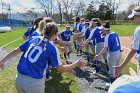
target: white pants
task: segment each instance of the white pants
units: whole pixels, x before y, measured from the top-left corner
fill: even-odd
[[[99,42],[101,43],[97,43],[95,46],[95,53],[96,55],[99,54],[104,47],[104,42]],[[97,59],[97,61],[102,61],[102,58],[104,58],[104,60],[107,60],[107,52],[104,53],[104,54]]]
[[[109,70],[109,74],[112,75],[115,73],[115,68],[111,66],[117,66],[121,63],[120,62],[122,55],[120,51],[121,50],[114,52],[110,52],[109,50],[108,54],[107,59]]]
[[[89,48],[91,48],[93,54],[95,55],[95,48],[90,42],[86,47],[86,52],[90,53],[89,52]]]
[[[138,60],[137,67],[137,75],[139,75],[140,77],[140,60]]]
[[[29,76],[18,73],[16,79],[16,87],[19,93],[43,93],[45,92],[44,88],[45,90],[45,83],[44,78],[40,79],[35,79]]]

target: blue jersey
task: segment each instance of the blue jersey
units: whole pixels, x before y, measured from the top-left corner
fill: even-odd
[[[84,35],[85,39],[86,40],[89,38],[91,31],[89,27],[88,28],[87,27]]]
[[[67,31],[65,30],[63,31],[62,31],[58,34],[60,34],[63,41],[70,41],[70,38],[72,34],[72,31],[71,30]]]
[[[41,32],[40,32],[37,30],[36,30],[28,37],[30,38],[34,36],[41,36],[42,35]]]
[[[74,22],[74,29],[76,30],[78,22]]]
[[[41,40],[44,38],[41,36],[36,36],[34,37],[33,37],[29,39],[25,42],[19,46],[20,49],[23,53],[20,59],[19,63],[17,67],[18,72],[22,74],[27,75],[33,78],[39,79],[43,78],[44,71],[48,68],[48,64],[55,67],[61,65],[62,63],[61,61],[59,52],[57,48],[53,43],[53,42],[48,42],[48,40],[48,39]],[[47,45],[47,41],[48,43]]]
[[[35,29],[31,27],[30,26],[24,34],[26,37],[30,37],[31,33],[32,35],[31,31],[32,29],[35,30]]]
[[[94,42],[95,40],[95,44],[102,42],[104,42],[104,39],[105,37],[102,32],[98,27],[95,27],[91,33],[89,37],[89,39],[93,40]]]
[[[78,32],[82,32],[83,27],[84,25],[83,24],[79,22],[75,22],[74,25],[74,29]]]
[[[140,54],[140,44],[139,46],[139,51],[138,49],[137,53]]]
[[[108,51],[115,52],[113,51],[117,51],[121,49],[120,40],[118,36],[115,32],[112,32],[108,34],[105,38],[104,48],[105,47],[109,48],[108,49]]]

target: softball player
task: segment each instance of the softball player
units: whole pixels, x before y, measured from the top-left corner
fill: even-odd
[[[85,66],[86,64],[87,63],[83,60],[76,61],[76,62],[70,65],[62,65],[62,64],[58,49],[57,48],[53,43],[53,42],[57,35],[58,29],[58,27],[53,23],[48,23],[45,27],[43,37],[41,36],[37,36],[29,39],[18,47],[12,51],[5,57],[0,61],[0,67],[2,67],[3,68],[6,61],[11,58],[22,52],[23,52],[17,67],[18,72],[16,80],[16,87],[19,93],[44,93],[45,83],[44,79],[43,78],[43,74],[45,70],[46,69],[48,68],[48,64],[49,64],[54,67],[57,67],[58,71],[63,73],[64,72],[66,71],[74,74],[75,73],[73,69],[73,68],[78,67]]]
[[[70,25],[68,23],[66,26],[66,29],[60,32],[59,35],[61,36],[62,40],[66,42],[70,42],[70,39],[73,34],[71,30],[70,29]],[[72,46],[71,45],[67,45],[64,47],[68,47],[69,51],[68,53],[66,52],[64,52],[64,56],[67,61],[67,54],[69,59],[70,55],[71,51],[72,53]]]
[[[140,26],[138,26],[135,30],[132,43],[131,48],[131,50],[123,62],[120,66],[116,66],[115,68],[116,70],[115,75],[118,76],[119,76],[119,75],[122,71],[124,67],[128,64],[128,61],[129,63],[131,59],[135,54],[136,52],[136,58],[138,61],[137,68],[137,72],[139,76],[140,74]],[[140,24],[140,6],[136,6],[138,7],[134,8],[134,10],[133,10],[131,15],[127,16],[130,18],[134,18],[134,22],[137,24]],[[131,92],[133,93],[133,91]]]
[[[109,68],[109,72],[111,83],[115,80],[114,76],[113,76],[115,72],[115,68],[112,67],[115,66],[116,66],[120,64],[120,60],[122,55],[121,54],[121,47],[119,38],[117,34],[118,33],[112,32],[110,31],[110,27],[109,22],[105,22],[107,23],[104,23],[101,29],[102,29],[101,31],[106,35],[104,44],[104,48],[100,51],[101,52],[97,54],[94,58],[94,60],[96,60],[101,56],[107,51],[108,51],[107,62],[109,63],[107,63]]]
[[[95,54],[97,54],[103,49],[104,43],[104,37],[105,37],[101,31],[101,30],[97,27],[101,25],[99,21],[99,19],[95,18],[94,17],[91,21],[94,26],[94,28],[89,37],[86,41],[82,47],[81,45],[81,49],[82,49],[87,45],[88,45],[91,40],[93,40],[94,41],[95,39]],[[100,56],[96,61],[96,73],[99,73],[101,66],[102,56]],[[107,62],[107,55],[105,52],[103,55],[105,62]]]
[[[85,54],[86,52],[88,63],[90,61],[91,57],[90,56],[89,47],[90,47],[94,55],[95,53],[95,40],[93,41],[92,39],[89,44],[86,46],[86,49]],[[95,26],[91,24],[93,23],[91,22],[89,27],[87,27],[84,34],[83,35],[85,42],[89,37],[92,30],[93,32],[94,27]]]
[[[39,23],[42,19],[43,21],[43,17],[39,17],[36,19],[35,20],[32,27],[29,27],[27,31],[25,32],[23,36],[22,36],[24,40],[27,40],[34,31],[38,29]]]
[[[80,21],[80,17],[76,17],[74,24],[74,33],[75,31],[74,42],[73,41],[75,49],[78,53],[79,49],[80,48],[76,46],[81,42],[79,42],[78,37],[82,35],[80,32],[82,32],[83,26],[83,25]],[[77,42],[76,43],[76,41],[77,41]]]

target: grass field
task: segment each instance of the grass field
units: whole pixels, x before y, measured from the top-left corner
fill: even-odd
[[[74,76],[67,73],[61,74],[55,74],[56,71],[54,70],[52,74],[53,78],[54,79],[46,83],[46,91],[49,90],[49,93],[79,93],[79,87],[75,80],[75,78]],[[15,84],[15,79],[16,69],[17,61],[14,65],[9,67],[2,71],[0,71],[0,93],[16,93]],[[26,30],[28,28],[20,28],[16,29],[11,32],[4,33],[0,33],[0,47],[20,37],[21,37]],[[133,35],[135,29],[137,25],[111,25],[112,31],[116,32],[120,35],[118,36],[129,36]],[[14,48],[19,46],[24,40],[22,39],[19,40],[5,47],[8,50],[14,49]],[[130,67],[130,66],[136,70],[136,66],[134,64],[130,63],[123,71],[123,74],[126,73],[128,74],[128,67]],[[60,27],[59,30],[61,30],[65,27]]]
[[[112,25],[111,27],[111,31],[116,32],[117,32],[119,36],[132,36],[134,32],[135,28],[139,25]]]

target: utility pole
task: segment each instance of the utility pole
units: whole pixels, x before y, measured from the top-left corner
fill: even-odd
[[[1,6],[2,11],[2,15],[3,25],[4,23],[4,19],[3,8],[3,1],[1,0],[1,2],[2,8]]]
[[[8,9],[10,16],[10,20],[9,18],[10,22],[10,26],[12,27],[12,23],[11,14],[11,8],[9,3],[9,8]]]

